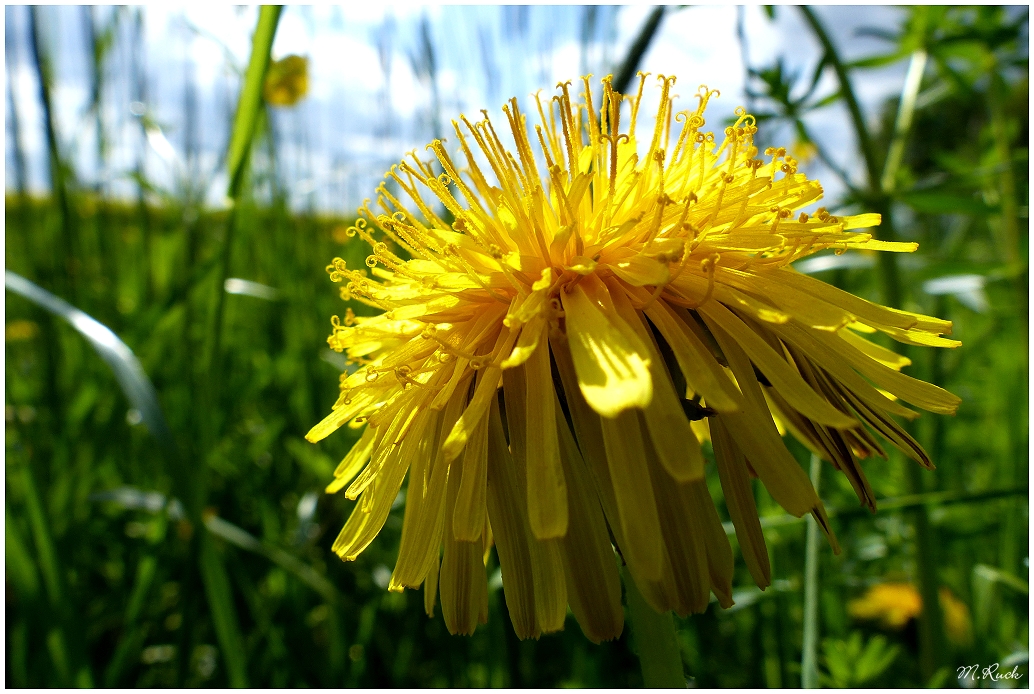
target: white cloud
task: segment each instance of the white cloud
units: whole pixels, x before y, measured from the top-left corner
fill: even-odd
[[[297,180],[312,180],[318,203],[348,210],[371,192],[387,166],[411,148],[421,149],[429,136],[430,89],[414,74],[409,55],[416,51],[422,18],[428,17],[436,54],[443,126],[462,111],[475,118],[483,107],[497,120],[504,100],[516,95],[526,113],[534,114],[533,92],[541,87],[550,97],[558,80],[578,79],[587,58],[595,83],[621,60],[652,8],[646,6],[600,7],[589,43],[583,43],[583,24],[590,10],[579,6],[426,6],[415,3],[354,3],[347,6],[286,7],[273,49],[276,57],[292,52],[310,56],[310,95],[295,109],[277,110],[274,120],[281,142],[282,169]],[[223,5],[186,3],[176,6],[149,6],[145,10],[143,58],[150,111],[163,124],[168,148],[181,160],[185,152],[185,81],[190,74],[198,101],[197,124],[201,163],[211,173],[223,150],[239,86],[229,65],[246,66],[258,10]],[[744,68],[736,31],[737,9],[729,6],[703,6],[669,11],[640,69],[677,76],[681,107],[690,106],[698,84],[705,83],[723,93],[709,108],[712,124],[744,103]],[[94,178],[93,134],[79,122],[88,98],[88,67],[81,8],[49,8],[60,44],[55,102],[59,124],[66,142],[77,139],[85,178]],[[796,7],[780,6],[773,22],[756,6],[743,10],[750,62],[756,68],[782,56],[791,70],[811,70],[819,52]],[[136,89],[130,82],[131,52],[123,45],[111,54],[105,116],[113,148],[108,168],[115,177],[133,168],[143,139],[139,122],[127,112]],[[35,186],[45,185],[46,154],[35,74],[24,57],[11,66],[12,85]],[[880,50],[880,42],[855,35],[864,24],[895,25],[901,12],[892,8],[823,7],[818,10],[848,60]],[[809,123],[844,166],[857,171],[848,123],[842,108],[830,108],[809,117]],[[869,114],[901,88],[905,65],[857,74],[858,96]],[[148,172],[162,186],[172,186],[178,173],[149,151]],[[378,52],[376,34],[387,29],[392,55],[388,85]],[[14,12],[11,27],[24,48],[27,44],[21,13]],[[819,88],[825,94],[836,88],[835,77],[827,74]],[[643,109],[648,116],[657,101],[652,88]],[[126,12],[119,42],[130,38]],[[212,183],[213,201],[224,189]],[[115,10],[98,10],[102,20]]]

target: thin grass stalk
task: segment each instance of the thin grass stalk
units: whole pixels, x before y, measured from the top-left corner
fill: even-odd
[[[52,192],[57,200],[57,208],[60,218],[59,226],[62,237],[59,254],[60,268],[53,279],[63,284],[63,293],[76,303],[76,268],[75,259],[78,255],[75,227],[67,186],[67,173],[60,150],[56,119],[52,105],[52,71],[49,57],[46,52],[39,14],[43,9],[35,6],[29,9],[30,29],[33,60],[39,85],[39,95],[43,109]]]
[[[936,549],[937,539],[934,530],[930,524],[926,506],[918,506],[909,513],[915,532],[915,552],[917,580],[924,607],[918,619],[919,633],[919,660],[923,681],[930,682],[943,660],[944,646],[943,628],[938,589]],[[891,223],[889,202],[894,191],[896,176],[913,118],[927,58],[927,52],[921,47],[913,52],[900,99],[894,133],[881,181],[881,189],[888,203],[885,219]],[[902,307],[904,298],[896,258],[881,258],[884,269],[885,290],[890,306]],[[926,487],[922,469],[906,461],[907,479],[911,494],[922,494]]]
[[[625,94],[637,73],[639,64],[657,33],[663,20],[666,9],[664,5],[655,7],[645,21],[621,64],[615,72],[613,83],[614,90]]]
[[[908,135],[910,131],[915,111],[917,99],[927,60],[927,52],[920,48],[912,53],[902,92],[891,144],[889,149],[880,183],[881,190],[888,195],[892,194],[896,186],[896,176],[902,160]]]
[[[140,223],[142,241],[144,281],[141,304],[149,304],[153,298],[155,290],[154,281],[152,243],[153,229],[152,216],[147,203],[147,155],[149,147],[147,137],[148,99],[148,82],[144,60],[144,24],[143,9],[137,8],[134,16],[133,31],[132,59],[135,99],[143,105],[143,113],[137,118],[140,126],[135,172],[137,179],[137,207]]]
[[[50,610],[54,619],[47,637],[49,651],[53,662],[59,673],[66,677],[66,686],[93,687],[93,677],[82,650],[81,632],[73,636],[73,617],[66,584],[42,500],[30,465],[23,461],[19,466],[18,475],[26,497],[26,509]]]
[[[208,533],[201,533],[199,539],[200,545],[200,567],[206,595],[211,612],[212,621],[224,660],[230,686],[236,688],[244,688],[248,687],[247,660],[244,641],[237,616],[228,574],[224,563],[216,550],[213,537]]]
[[[110,149],[103,111],[103,99],[105,92],[105,65],[118,15],[116,9],[115,18],[103,31],[98,31],[98,7],[82,7],[83,21],[87,29],[88,49],[91,80],[89,108],[93,115],[96,141],[96,165],[97,177],[93,186],[96,207],[93,222],[93,232],[96,238],[98,262],[97,267],[99,283],[103,288],[118,286],[119,265],[111,247],[111,217],[106,199],[108,170],[108,158]]]
[[[935,563],[933,553],[936,541],[924,506],[919,506],[909,514],[914,529],[916,566],[916,572],[924,607],[919,619],[920,671],[924,682],[929,682],[936,672],[943,655],[941,622]],[[810,7],[802,7],[801,11],[824,49],[825,57],[836,73],[841,92],[848,107],[866,165],[869,188],[867,198],[881,217],[880,238],[889,241],[897,240],[892,214],[891,199],[881,184],[884,178],[879,171],[872,139],[864,120],[846,66],[841,59],[828,32]],[[879,258],[884,304],[893,307],[903,307],[904,291],[897,259],[893,253],[882,253]],[[899,108],[896,124],[911,124],[921,78],[906,81]],[[921,471],[916,465],[906,464],[907,481],[912,494],[922,494],[924,487]],[[903,345],[900,352],[907,357],[911,350]],[[900,137],[907,138],[907,129],[902,129]],[[906,430],[915,430],[910,424],[905,423]],[[925,63],[925,52],[921,47],[916,53],[922,52]]]
[[[800,9],[806,21],[819,41],[837,77],[841,90],[841,94],[848,108],[860,149],[866,165],[870,188],[876,190],[879,179],[879,169],[870,135],[845,64],[841,60],[829,34],[813,9],[807,6],[801,6]]]
[[[819,639],[819,559],[820,531],[817,523],[813,517],[809,516],[807,522],[804,574],[804,600],[801,675],[801,687],[805,689],[819,688],[818,663],[817,655]],[[822,463],[821,458],[813,453],[810,460],[810,478],[816,493],[820,493]]]
[[[26,260],[32,256],[30,240],[26,233],[30,226],[30,201],[28,193],[28,172],[23,139],[24,135],[17,105],[15,101],[14,92],[13,67],[17,64],[16,57],[18,44],[13,27],[13,16],[14,8],[5,7],[6,26],[5,37],[5,48],[8,108],[7,113],[11,127],[9,145],[14,157],[17,200],[17,231],[11,235],[19,238]]]
[[[12,29],[12,19],[10,15],[14,9],[8,6],[5,10],[6,23],[8,30],[5,37],[5,54],[7,65],[7,91],[8,107],[7,114],[11,128],[9,144],[14,156],[16,190],[18,194],[20,206],[24,212],[28,187],[27,178],[27,167],[23,143],[23,138],[19,113],[15,102],[13,90],[13,67],[16,63],[15,56],[17,44]]]
[[[262,104],[262,90],[269,63],[272,45],[282,8],[278,6],[262,6],[252,42],[252,52],[242,86],[227,153],[230,207],[226,235],[221,248],[213,296],[212,320],[207,337],[207,350],[199,375],[200,407],[195,408],[192,419],[198,442],[199,460],[214,452],[222,422],[212,415],[220,411],[221,375],[221,345],[225,299],[224,282],[228,278],[239,208]],[[233,602],[233,596],[226,568],[210,534],[200,522],[207,495],[207,465],[202,464],[191,480],[193,487],[185,500],[188,512],[197,532],[190,549],[191,557],[188,580],[202,583],[220,649],[225,660],[230,686],[247,687],[247,664],[243,638]],[[187,672],[199,607],[195,598],[185,609],[183,630],[180,641],[179,668],[181,683]]]
[[[581,28],[580,41],[580,53],[579,74],[590,74],[591,70],[589,66],[589,50],[593,43],[593,39],[595,35],[598,16],[601,8],[596,5],[587,5],[581,8],[582,16],[580,23]],[[483,37],[481,45],[485,46],[485,41]],[[483,49],[483,53],[487,54],[489,52]]]
[[[115,648],[115,652],[104,673],[103,686],[107,688],[113,688],[117,686],[134,658],[138,656],[145,639],[146,633],[137,623],[145,600],[148,596],[154,583],[157,566],[157,558],[151,553],[144,555],[138,563],[133,586],[123,620],[122,635]]]
[[[282,10],[282,6],[263,6],[260,10],[258,24],[253,38],[252,51],[239,99],[228,149],[227,160],[229,179],[228,195],[231,205],[227,223],[227,232],[220,255],[222,259],[220,271],[214,289],[214,319],[211,331],[211,348],[207,357],[208,367],[206,371],[211,381],[215,381],[218,369],[225,299],[224,282],[228,276],[236,225],[236,218],[243,190],[243,185],[257,128],[262,102],[262,89],[269,64],[272,44]]]
[[[636,586],[627,566],[622,565],[621,574],[625,588],[626,606],[638,657],[642,670],[644,688],[687,688],[677,635],[672,615],[669,611],[661,614],[648,605]]]
[[[1029,350],[1029,287],[1027,263],[1021,254],[1017,188],[1007,122],[1006,85],[993,51],[988,59],[990,78],[988,105],[995,151],[999,164],[998,186],[1001,206],[1000,221],[1005,259],[1008,265],[1016,301],[1016,314],[1019,318],[1021,353],[1026,355]],[[1024,453],[1027,449],[1026,423],[1028,419],[1028,409],[1025,405],[1029,372],[1027,359],[1020,359],[1015,382],[1019,385],[1006,391],[1011,402],[1008,410],[1013,413],[1009,422],[1009,454],[1004,462],[1002,475],[1010,484],[1019,484],[1022,480]],[[1021,532],[1023,514],[1022,501],[1013,499],[1005,505],[1001,536],[1000,567],[1011,574],[1021,571],[1020,558],[1023,544]]]

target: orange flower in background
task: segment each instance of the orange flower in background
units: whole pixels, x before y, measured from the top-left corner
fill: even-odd
[[[587,636],[595,641],[618,637],[624,625],[616,549],[648,603],[659,611],[702,612],[712,592],[723,606],[732,605],[733,552],[707,488],[697,431],[712,438],[721,486],[747,566],[760,587],[770,584],[770,566],[749,480],[758,476],[775,500],[793,515],[813,514],[833,542],[822,503],[780,436],[773,415],[808,446],[846,474],[865,505],[876,504],[858,459],[886,454],[876,435],[926,467],[931,461],[892,416],[916,417],[899,399],[932,412],[953,414],[960,400],[946,391],[899,373],[908,361],[864,337],[878,331],[909,344],[954,347],[948,321],[875,305],[795,271],[790,263],[823,249],[911,252],[916,244],[879,242],[863,230],[879,223],[879,215],[797,214],[823,193],[781,148],[757,152],[753,118],[741,110],[720,143],[705,127],[704,109],[716,92],[701,88],[694,108],[677,112],[671,92],[675,77],[660,78],[660,102],[652,132],[641,140],[637,130],[646,74],[634,97],[621,96],[605,78],[601,104],[593,104],[588,77],[579,102],[566,82],[547,104],[538,99],[533,131],[514,98],[503,110],[513,145],[506,145],[491,120],[454,122],[458,164],[440,140],[428,145],[437,162],[412,158],[392,168],[376,199],[352,228],[374,251],[359,270],[338,259],[328,268],[342,295],[383,311],[375,317],[335,316],[329,344],[357,367],[341,375],[341,393],[330,414],[306,435],[316,442],[344,425],[363,431],[327,489],[359,501],[332,549],[352,561],[375,539],[408,475],[401,547],[388,590],[423,586],[429,614],[440,592],[445,622],[452,633],[470,633],[487,618],[486,563],[495,545],[513,628],[522,639],[561,629],[569,606]]]

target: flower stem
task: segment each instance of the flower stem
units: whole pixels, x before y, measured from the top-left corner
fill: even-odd
[[[686,688],[686,681],[673,618],[670,612],[660,614],[647,604],[636,586],[626,565],[621,567],[622,578],[625,585],[626,603],[638,657],[642,668],[644,688]]]
[[[804,623],[801,670],[801,687],[805,689],[819,688],[817,663],[819,595],[818,556],[820,539],[818,523],[809,515],[807,522],[804,580]],[[821,459],[812,453],[810,467],[810,478],[817,494],[821,475]]]

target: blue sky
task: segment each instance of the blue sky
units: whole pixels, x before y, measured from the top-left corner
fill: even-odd
[[[600,6],[587,29],[588,9],[583,6],[436,6],[354,3],[346,7],[288,7],[283,14],[274,47],[274,58],[295,52],[310,57],[310,95],[299,106],[274,112],[280,172],[296,207],[349,212],[370,195],[386,168],[411,149],[421,149],[431,136],[432,91],[415,59],[425,21],[436,58],[440,119],[445,124],[462,112],[476,115],[484,107],[493,115],[511,95],[524,100],[534,91],[580,75],[587,68],[599,78],[619,62],[651,9],[647,6]],[[246,63],[257,10],[226,5],[150,5],[141,11],[139,50],[133,51],[134,10],[124,12],[107,66],[104,117],[111,148],[106,167],[96,157],[96,130],[86,110],[90,88],[85,9],[77,7],[43,7],[43,24],[56,66],[55,101],[61,139],[88,183],[103,181],[118,195],[136,195],[129,175],[142,151],[149,180],[173,191],[187,179],[204,184],[210,204],[219,205],[227,181],[219,165],[242,69]],[[679,76],[676,91],[688,98],[702,82],[723,92],[707,111],[717,121],[745,103],[743,59],[736,33],[737,9],[732,6],[702,6],[669,11],[640,69]],[[9,87],[20,122],[33,190],[46,189],[45,139],[36,78],[30,59],[27,7],[5,8]],[[790,70],[810,71],[820,52],[795,7],[779,7],[773,22],[756,6],[742,10],[750,63],[757,68],[781,56]],[[882,48],[878,41],[857,34],[861,26],[894,27],[902,15],[895,7],[818,7],[848,59],[870,54]],[[845,110],[833,106],[812,116],[811,125],[848,171],[860,173],[860,163],[854,160]],[[857,74],[859,96],[870,118],[884,100],[900,91],[907,66],[903,63]],[[196,96],[196,167],[186,164],[188,84]],[[10,101],[5,100],[7,189],[14,185]],[[830,199],[840,192],[834,178],[815,161],[804,170],[822,179]],[[115,7],[94,8],[93,21],[100,27],[114,18]],[[143,111],[161,127],[145,138],[137,113]],[[826,94],[836,87],[829,74],[819,89]]]

